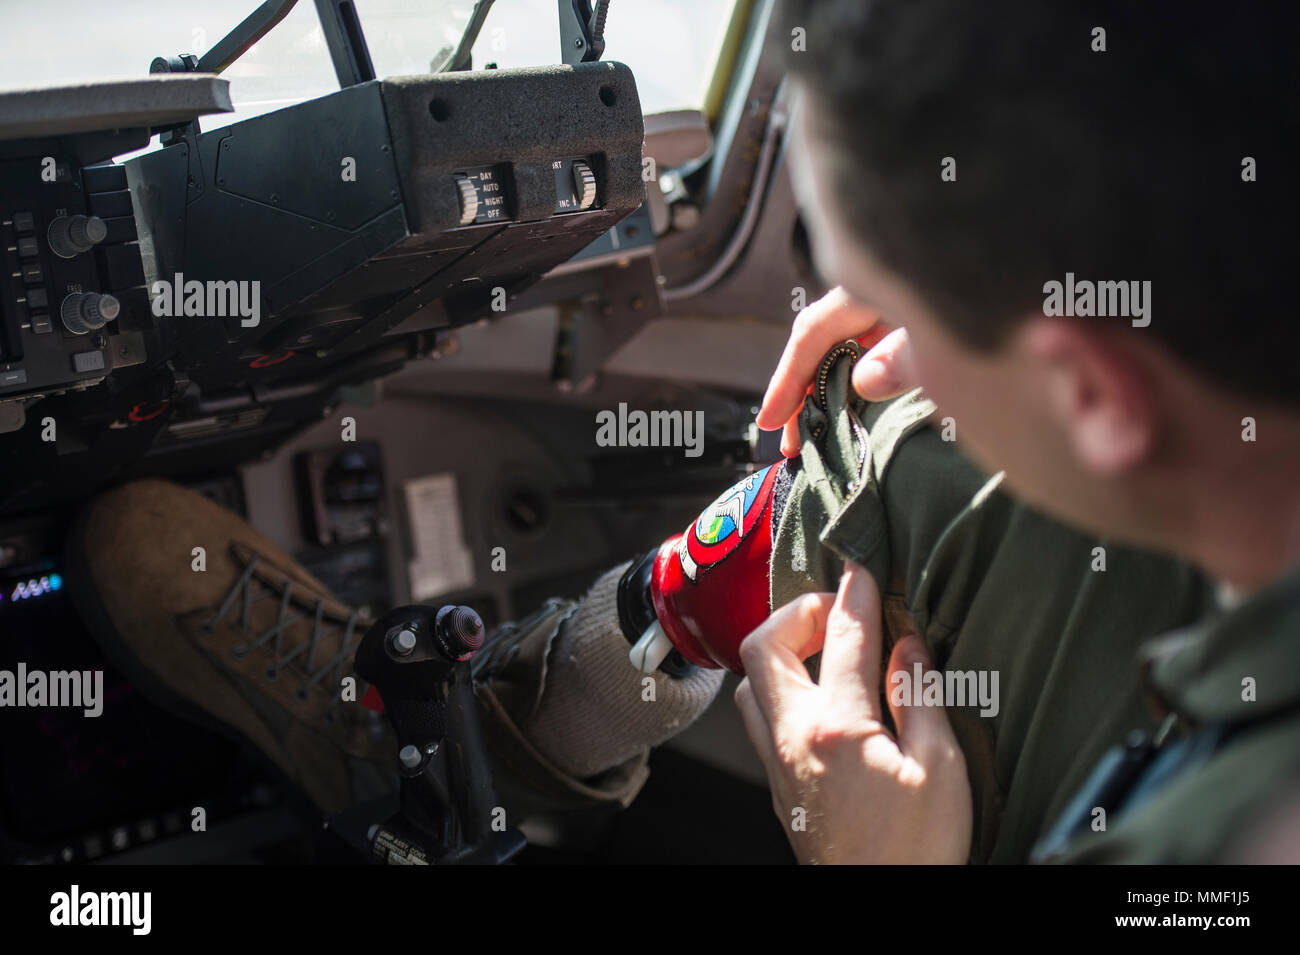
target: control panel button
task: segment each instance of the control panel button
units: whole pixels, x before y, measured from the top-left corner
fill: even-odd
[[[70,216],[60,216],[51,223],[48,232],[48,239],[51,249],[62,258],[71,258],[88,251],[107,237],[108,229],[103,219],[97,216],[86,216],[78,214]]]
[[[104,220],[107,230],[106,243],[117,243],[128,242],[137,240],[138,236],[134,218],[129,216],[115,217]]]
[[[104,355],[100,350],[76,353],[72,355],[73,370],[77,373],[85,373],[105,370],[105,364]]]
[[[122,190],[114,192],[92,195],[88,197],[88,212],[105,219],[113,217],[129,216],[134,215],[129,191]]]
[[[39,248],[37,241],[33,236],[19,238],[17,244],[18,254],[23,258],[36,258],[39,254]]]
[[[15,231],[19,233],[29,233],[34,231],[35,227],[33,213],[29,212],[15,212],[12,220]]]
[[[128,189],[128,183],[125,166],[110,163],[101,165],[87,167],[82,170],[82,179],[87,193],[99,193],[123,190]]]
[[[40,285],[43,281],[43,275],[39,261],[24,263],[22,267],[22,275],[24,283],[28,285]]]
[[[49,334],[52,330],[52,323],[48,314],[33,314],[30,318],[30,329],[35,334]]]
[[[27,380],[27,372],[21,368],[9,371],[0,371],[0,387],[11,387],[26,384]]]
[[[60,310],[61,319],[66,329],[71,333],[80,335],[102,328],[106,323],[115,319],[120,311],[120,303],[113,295],[94,293],[69,293],[63,301]]]
[[[35,310],[38,309],[43,310],[48,308],[48,296],[45,288],[32,288],[27,291],[27,302],[29,309]]]

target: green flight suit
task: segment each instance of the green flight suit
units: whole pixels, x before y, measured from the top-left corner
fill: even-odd
[[[1142,641],[1202,618],[1213,604],[1212,590],[1203,578],[1179,561],[1099,541],[1045,517],[1002,492],[1000,478],[984,475],[945,438],[943,422],[931,425],[933,405],[916,392],[886,403],[866,404],[850,391],[851,354],[845,354],[828,369],[823,400],[809,400],[800,419],[801,461],[777,529],[770,577],[774,608],[807,591],[835,589],[844,557],[862,563],[881,588],[885,618],[885,654],[898,637],[913,631],[925,639],[935,665],[943,670],[999,673],[997,714],[980,716],[980,706],[948,706],[949,715],[968,764],[975,814],[971,861],[1020,863],[1108,748],[1136,729],[1153,729],[1157,716],[1146,704],[1135,663]]]
[[[1173,725],[1170,737],[1116,811],[1109,812],[1104,831],[1086,825],[1052,862],[1194,863],[1240,861],[1243,843],[1285,798],[1294,801],[1300,781],[1300,569],[1272,583],[1239,607],[1216,613],[1192,627],[1149,643],[1142,651],[1144,688]]]

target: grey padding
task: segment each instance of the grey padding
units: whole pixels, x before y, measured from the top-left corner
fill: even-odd
[[[555,183],[551,160],[590,155],[600,186],[598,202],[602,209],[619,210],[618,218],[640,206],[645,193],[641,174],[642,116],[634,78],[626,65],[604,61],[577,65],[383,78],[383,97],[399,169],[411,169],[407,210],[417,232],[453,228],[459,224],[459,194],[449,173],[477,164],[511,162],[514,173],[516,219],[548,219],[555,211]],[[431,119],[431,103],[437,102],[442,120]]]
[[[201,115],[233,111],[228,80],[209,74],[188,75],[154,75],[137,79],[92,82],[72,85],[0,90],[0,141],[169,125],[189,121]]]

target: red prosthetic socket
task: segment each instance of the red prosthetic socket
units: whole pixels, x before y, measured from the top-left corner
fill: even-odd
[[[674,648],[687,662],[707,668],[724,668],[743,675],[739,651],[741,641],[770,615],[770,564],[775,525],[779,517],[778,487],[790,481],[785,459],[744,478],[719,496],[683,533],[665,541],[655,554],[648,584],[648,597],[656,618],[637,639],[631,655],[634,664],[646,671],[655,669]]]

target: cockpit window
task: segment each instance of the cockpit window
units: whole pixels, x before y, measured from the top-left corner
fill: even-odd
[[[138,78],[147,75],[154,57],[205,53],[258,7],[260,0],[210,0],[161,3],[155,0],[57,0],[50,4],[5,4],[0,42],[0,88],[66,84],[100,80]],[[230,83],[236,113],[202,118],[203,129],[211,129],[323,95],[339,87],[313,0],[300,0],[284,19],[222,74]],[[59,45],[61,56],[48,55],[53,43]]]
[[[612,0],[606,25],[604,58],[627,64],[636,76],[643,112],[701,107],[736,0]],[[366,32],[376,72],[380,76],[426,72],[454,47],[475,8],[474,0],[355,0],[358,16]],[[492,64],[504,68],[546,65],[561,62],[557,0],[496,0],[472,47],[472,64],[477,70]]]
[[[256,8],[260,0],[210,0],[158,4],[157,0],[58,0],[53,4],[6,4],[0,47],[0,89],[144,76],[153,57],[205,52]],[[612,0],[607,22],[605,59],[620,61],[633,68],[644,112],[702,106],[736,0]],[[222,75],[230,80],[236,115],[204,118],[205,130],[325,94],[338,86],[313,1],[300,0],[285,19]],[[354,0],[378,77],[429,72],[456,44],[474,8],[474,0]],[[539,66],[561,62],[556,0],[496,0],[471,50],[474,68]],[[49,57],[50,43],[58,41],[61,56]],[[60,26],[75,22],[83,27],[72,31]]]

